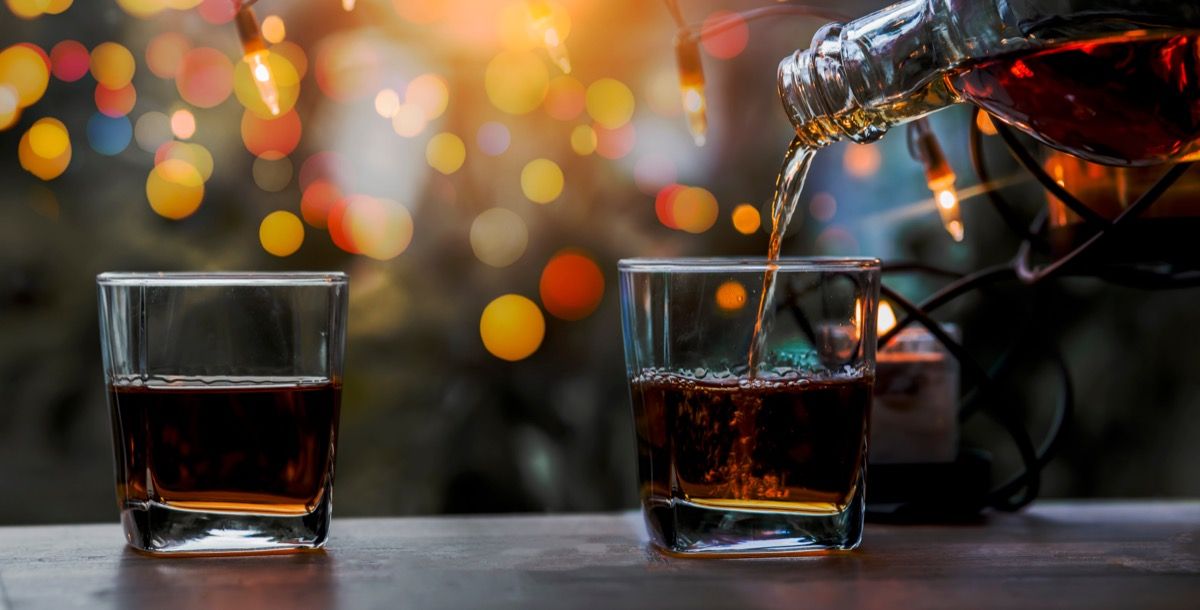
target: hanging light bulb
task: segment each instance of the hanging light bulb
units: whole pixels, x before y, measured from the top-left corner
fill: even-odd
[[[964,230],[957,191],[955,187],[956,175],[950,166],[934,133],[924,118],[911,123],[908,133],[908,141],[910,153],[923,164],[927,185],[933,193],[936,207],[945,229],[957,243],[964,239]]]
[[[269,53],[262,38],[257,20],[251,8],[244,6],[236,14],[236,23],[244,54],[243,59],[249,66],[252,78],[261,98],[273,116],[279,116],[280,110],[279,91],[272,71],[268,62]]]
[[[683,108],[687,118],[689,129],[697,146],[703,146],[706,140],[707,126],[705,87],[705,79],[697,40],[688,31],[682,31],[677,35],[675,44],[677,63],[679,74]]]
[[[567,75],[572,71],[568,52],[563,39],[554,22],[553,10],[545,0],[528,0],[526,4],[531,20],[531,26],[537,37],[544,45],[552,61]]]
[[[356,0],[342,0],[342,5],[344,10],[348,12],[353,11],[356,4]]]

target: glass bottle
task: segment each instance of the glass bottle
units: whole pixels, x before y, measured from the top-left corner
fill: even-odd
[[[847,23],[832,23],[820,28],[808,49],[800,49],[779,63],[779,95],[800,139],[812,149],[843,139],[865,142],[879,138],[890,128],[962,101],[977,104],[999,119],[1062,151],[1099,163],[1132,166],[1200,159],[1200,3],[1174,0],[907,0]]]

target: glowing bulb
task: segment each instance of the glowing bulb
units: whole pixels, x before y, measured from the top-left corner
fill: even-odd
[[[948,175],[929,181],[929,187],[933,191],[937,209],[941,218],[943,225],[946,230],[956,242],[961,242],[964,238],[964,227],[962,221],[958,195],[954,185],[955,176],[952,172]]]
[[[356,4],[356,0],[342,0],[342,5],[344,10],[348,12],[353,11]]]
[[[705,80],[697,42],[689,35],[682,33],[676,38],[676,55],[679,74],[683,108],[688,122],[688,127],[697,146],[703,146],[706,140],[707,128],[706,99],[704,91]]]
[[[894,311],[890,304],[886,301],[881,301],[879,307],[877,314],[877,332],[880,336],[886,333],[896,326],[897,322]]]
[[[238,32],[242,43],[244,54],[243,60],[249,65],[255,86],[261,98],[273,116],[277,116],[281,113],[279,89],[268,62],[269,52],[266,48],[255,16],[252,10],[247,7],[238,11],[236,18]]]
[[[533,31],[543,43],[551,60],[567,75],[572,71],[569,56],[563,40],[555,24],[553,11],[548,3],[544,0],[528,0],[527,5]]]
[[[956,176],[949,164],[934,133],[926,121],[916,121],[909,132],[909,146],[913,156],[923,164],[927,185],[933,193],[935,205],[945,229],[957,243],[964,239],[964,226],[962,221],[959,203],[959,197],[955,188]]]

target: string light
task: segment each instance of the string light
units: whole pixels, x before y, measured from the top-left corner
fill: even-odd
[[[531,20],[531,26],[536,36],[544,45],[552,61],[566,74],[571,73],[571,64],[565,42],[554,22],[554,13],[549,3],[544,0],[528,0],[526,4]]]
[[[927,185],[933,193],[937,211],[946,230],[957,243],[964,239],[964,231],[959,202],[959,196],[955,187],[956,175],[950,166],[934,133],[925,118],[909,124],[908,141],[910,153],[923,164]]]
[[[704,146],[707,134],[707,102],[705,94],[705,80],[698,42],[689,32],[682,31],[676,37],[675,46],[683,108],[687,119],[689,130],[697,146]]]
[[[268,62],[269,53],[263,40],[258,23],[253,11],[248,4],[243,4],[238,11],[235,19],[244,54],[243,59],[250,67],[253,80],[261,98],[273,116],[278,116],[281,112],[279,90]]]

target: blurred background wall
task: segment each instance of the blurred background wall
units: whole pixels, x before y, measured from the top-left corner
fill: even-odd
[[[337,478],[339,516],[476,512],[613,510],[635,506],[634,456],[615,287],[617,259],[631,256],[762,255],[767,245],[761,219],[790,130],[774,93],[778,59],[807,42],[822,21],[797,17],[735,27],[703,44],[710,126],[706,146],[695,147],[681,112],[669,14],[660,2],[559,0],[550,4],[573,69],[565,76],[529,31],[527,6],[514,0],[359,0],[351,13],[337,1],[262,0],[255,6],[274,56],[285,108],[278,119],[265,115],[245,72],[230,0],[9,0],[0,11],[0,49],[18,45],[47,54],[48,87],[29,105],[22,96],[37,73],[9,54],[11,88],[0,92],[0,523],[103,521],[115,518],[109,424],[97,345],[94,275],[105,270],[344,269],[351,274],[349,346]],[[1194,292],[1145,292],[1074,278],[1035,291],[1006,283],[964,299],[939,317],[961,324],[968,348],[989,362],[1025,331],[1062,346],[1078,389],[1078,415],[1062,453],[1046,472],[1045,496],[1194,496],[1200,494],[1200,375],[1200,327]],[[896,132],[873,145],[837,145],[820,154],[783,250],[786,255],[861,254],[969,270],[1011,258],[1017,243],[981,197],[963,198],[966,240],[956,244],[942,228],[920,170]],[[530,335],[542,317],[546,333],[536,350],[515,362],[498,358],[480,341],[481,314],[489,303],[504,294],[523,295],[534,305],[515,334]],[[1011,380],[1011,407],[1028,414],[1034,435],[1043,431],[1057,383],[1042,350],[1028,349]],[[974,180],[966,155],[967,109],[953,108],[932,120],[965,191]],[[1031,215],[1046,199],[990,139],[996,174]],[[964,442],[996,453],[998,472],[1014,467],[1014,454],[1000,430],[973,419]],[[682,8],[697,23],[757,3],[689,1]],[[888,282],[915,298],[939,285],[915,277]],[[823,5],[858,16],[882,3],[851,0]]]

